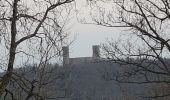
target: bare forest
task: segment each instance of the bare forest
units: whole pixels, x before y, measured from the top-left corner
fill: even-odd
[[[28,0],[0,0],[0,100],[170,100],[170,36],[169,32],[170,26],[170,0]],[[115,38],[108,35],[109,39],[92,46],[92,56],[88,57],[70,57],[72,46],[76,41],[69,36],[73,35],[68,30],[72,28],[68,24],[72,22],[77,22],[82,25],[94,25],[98,30],[113,29],[111,33],[121,35],[121,38]],[[85,43],[92,38],[97,39],[99,36],[91,36],[86,39]],[[123,33],[115,33],[114,30],[118,30]],[[85,7],[83,14],[81,11],[83,7]],[[83,49],[83,44],[78,47]]]

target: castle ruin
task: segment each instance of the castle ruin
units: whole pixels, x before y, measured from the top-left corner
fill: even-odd
[[[62,48],[63,52],[63,65],[68,65],[69,64],[73,65],[82,63],[95,62],[99,60],[100,58],[100,46],[98,45],[93,45],[92,48],[93,53],[91,57],[82,57],[70,58],[69,55],[69,47],[67,46],[65,46]]]

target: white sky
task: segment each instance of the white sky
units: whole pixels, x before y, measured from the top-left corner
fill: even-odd
[[[91,56],[92,54],[92,45],[98,45],[102,43],[106,42],[106,39],[113,38],[113,39],[117,39],[119,37],[120,33],[121,33],[120,28],[109,28],[101,26],[85,24],[83,24],[76,22],[78,23],[75,23],[71,30],[71,34],[72,38],[71,38],[72,40],[75,35],[76,37],[76,38],[72,45],[70,47],[70,57],[78,57]]]
[[[120,33],[120,28],[111,28],[100,26],[89,24],[84,24],[80,23],[77,21],[75,16],[72,17],[74,18],[70,20],[71,22],[71,26],[69,31],[70,31],[72,39],[75,37],[76,37],[75,41],[73,43],[70,47],[70,57],[77,57],[92,56],[92,45],[98,45],[105,42],[107,38],[111,38],[115,39],[119,37]],[[88,3],[87,5],[86,0],[77,0],[77,4],[76,8],[78,13],[77,12],[77,17],[81,19],[83,19],[83,16],[86,20],[90,19],[89,14],[88,15],[90,8],[88,7]]]

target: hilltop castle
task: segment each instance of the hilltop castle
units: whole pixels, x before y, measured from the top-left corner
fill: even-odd
[[[91,57],[84,57],[70,58],[69,55],[69,47],[67,46],[65,46],[62,48],[63,52],[63,65],[68,65],[69,64],[73,65],[83,63],[91,62],[95,62],[99,60],[100,58],[100,46],[98,45],[93,45],[92,48],[93,53]]]

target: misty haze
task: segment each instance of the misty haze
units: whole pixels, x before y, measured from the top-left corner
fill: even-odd
[[[170,0],[28,0],[0,0],[0,100],[170,100],[170,36],[169,32],[170,26]]]

